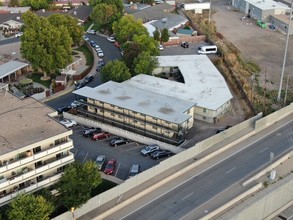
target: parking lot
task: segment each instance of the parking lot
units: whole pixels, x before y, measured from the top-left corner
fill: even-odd
[[[111,159],[116,159],[117,163],[116,172],[112,175],[118,178],[123,180],[127,179],[129,170],[132,164],[136,164],[140,165],[142,171],[146,170],[158,164],[162,159],[158,160],[154,160],[149,157],[145,157],[140,154],[140,150],[142,149],[142,144],[135,142],[130,141],[128,144],[122,145],[115,147],[111,147],[108,142],[115,136],[111,136],[107,139],[95,141],[88,137],[83,137],[82,131],[86,128],[81,125],[76,125],[78,126],[72,127],[73,133],[71,138],[74,142],[74,149],[71,151],[74,153],[76,161],[84,162],[87,160],[91,160],[95,161],[98,155],[105,155],[107,161]]]

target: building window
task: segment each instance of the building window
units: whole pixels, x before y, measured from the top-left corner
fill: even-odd
[[[99,102],[100,104],[104,104],[104,102],[100,101]]]
[[[113,113],[110,114],[113,116],[115,116],[115,114]]]
[[[206,118],[204,115],[203,117],[204,121]]]
[[[57,173],[60,173],[64,171],[65,166],[64,166],[57,168]]]
[[[156,130],[158,128],[156,126],[152,126],[152,128]]]
[[[116,107],[120,110],[122,110],[124,109],[120,107]]]
[[[116,106],[113,105],[109,105],[113,108]]]
[[[169,125],[171,123],[166,121],[164,122]]]
[[[203,111],[204,112],[208,111],[204,108]]]
[[[187,114],[190,114],[190,108],[187,112]]]
[[[94,102],[94,99],[88,98],[89,103],[90,102]]]
[[[99,110],[99,112],[104,113],[104,110],[100,109],[102,110]]]
[[[92,106],[89,106],[90,111],[91,110],[95,110],[96,109]]]
[[[153,120],[157,120],[157,118],[152,117]]]
[[[118,118],[122,119],[124,118],[120,115],[119,114]]]
[[[166,134],[170,134],[170,132],[166,130],[165,131]]]
[[[133,123],[137,123],[137,120],[133,120]]]
[[[41,167],[43,164],[43,162],[41,161],[39,161],[35,163],[35,168]]]
[[[35,154],[39,152],[41,152],[41,146],[37,146],[39,147],[33,148],[34,155]],[[59,141],[59,140],[58,139],[58,141]]]
[[[56,154],[56,158],[58,159],[63,157],[66,156],[64,152],[60,152],[62,153]]]
[[[41,175],[37,177],[37,182],[39,182],[43,180],[44,179],[43,175]]]

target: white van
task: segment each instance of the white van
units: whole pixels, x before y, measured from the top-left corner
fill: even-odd
[[[213,54],[217,53],[217,46],[213,45],[209,46],[199,46],[198,49],[198,54]]]

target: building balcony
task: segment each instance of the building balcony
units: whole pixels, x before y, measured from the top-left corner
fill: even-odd
[[[58,159],[54,158],[50,161],[47,161],[47,163],[35,169],[28,169],[18,174],[12,172],[12,176],[6,179],[5,178],[3,179],[7,181],[0,182],[0,189],[16,183],[24,181],[29,178],[35,176],[33,175],[38,175],[41,173],[45,172],[45,171],[60,165],[62,164],[66,164],[69,160],[70,161],[74,160],[74,156],[75,155],[71,154],[70,155],[59,158]]]
[[[27,181],[26,185],[23,187],[22,188],[16,187],[11,188],[6,194],[0,194],[0,205],[2,205],[5,203],[6,203],[17,196],[18,194],[22,193],[26,193],[34,191],[37,189],[44,187],[46,185],[50,185],[55,183],[61,178],[62,174],[63,173],[55,173],[54,175],[48,176],[43,179],[43,180],[36,183],[32,181]]]
[[[49,149],[39,152],[35,154],[32,154],[32,151],[27,151],[26,153],[26,157],[16,160],[13,158],[7,160],[3,160],[2,165],[0,168],[0,173],[3,173],[10,170],[20,166],[24,165],[28,163],[39,159],[45,156],[50,155],[56,152],[66,149],[70,147],[73,148],[73,141],[71,140],[68,141],[54,146]]]

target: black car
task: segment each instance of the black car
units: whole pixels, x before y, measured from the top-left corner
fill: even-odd
[[[151,154],[151,158],[154,159],[158,159],[171,156],[172,154],[172,152],[167,150],[160,150],[156,151]]]
[[[63,107],[59,107],[57,110],[58,114],[62,114],[64,112],[68,112],[71,108],[71,106],[61,106]]]
[[[94,76],[92,75],[90,75],[86,77],[83,82],[86,83],[87,83],[91,82],[94,78]]]
[[[84,82],[76,83],[75,84],[75,90],[79,89],[85,86],[85,82],[83,81]]]
[[[217,134],[226,130],[232,127],[233,126],[228,125],[224,128],[219,128],[216,132]]]
[[[117,137],[110,140],[110,146],[115,146],[116,148],[116,146],[125,144],[129,143],[129,140],[121,137]]]
[[[181,45],[183,48],[189,48],[189,43],[187,42],[182,42]]]
[[[82,132],[85,137],[89,137],[93,135],[92,134],[98,131],[101,131],[101,128],[97,128],[91,127],[92,128],[88,128],[82,131]]]
[[[95,45],[97,44],[93,41],[90,41],[90,45],[93,47],[97,46]]]

